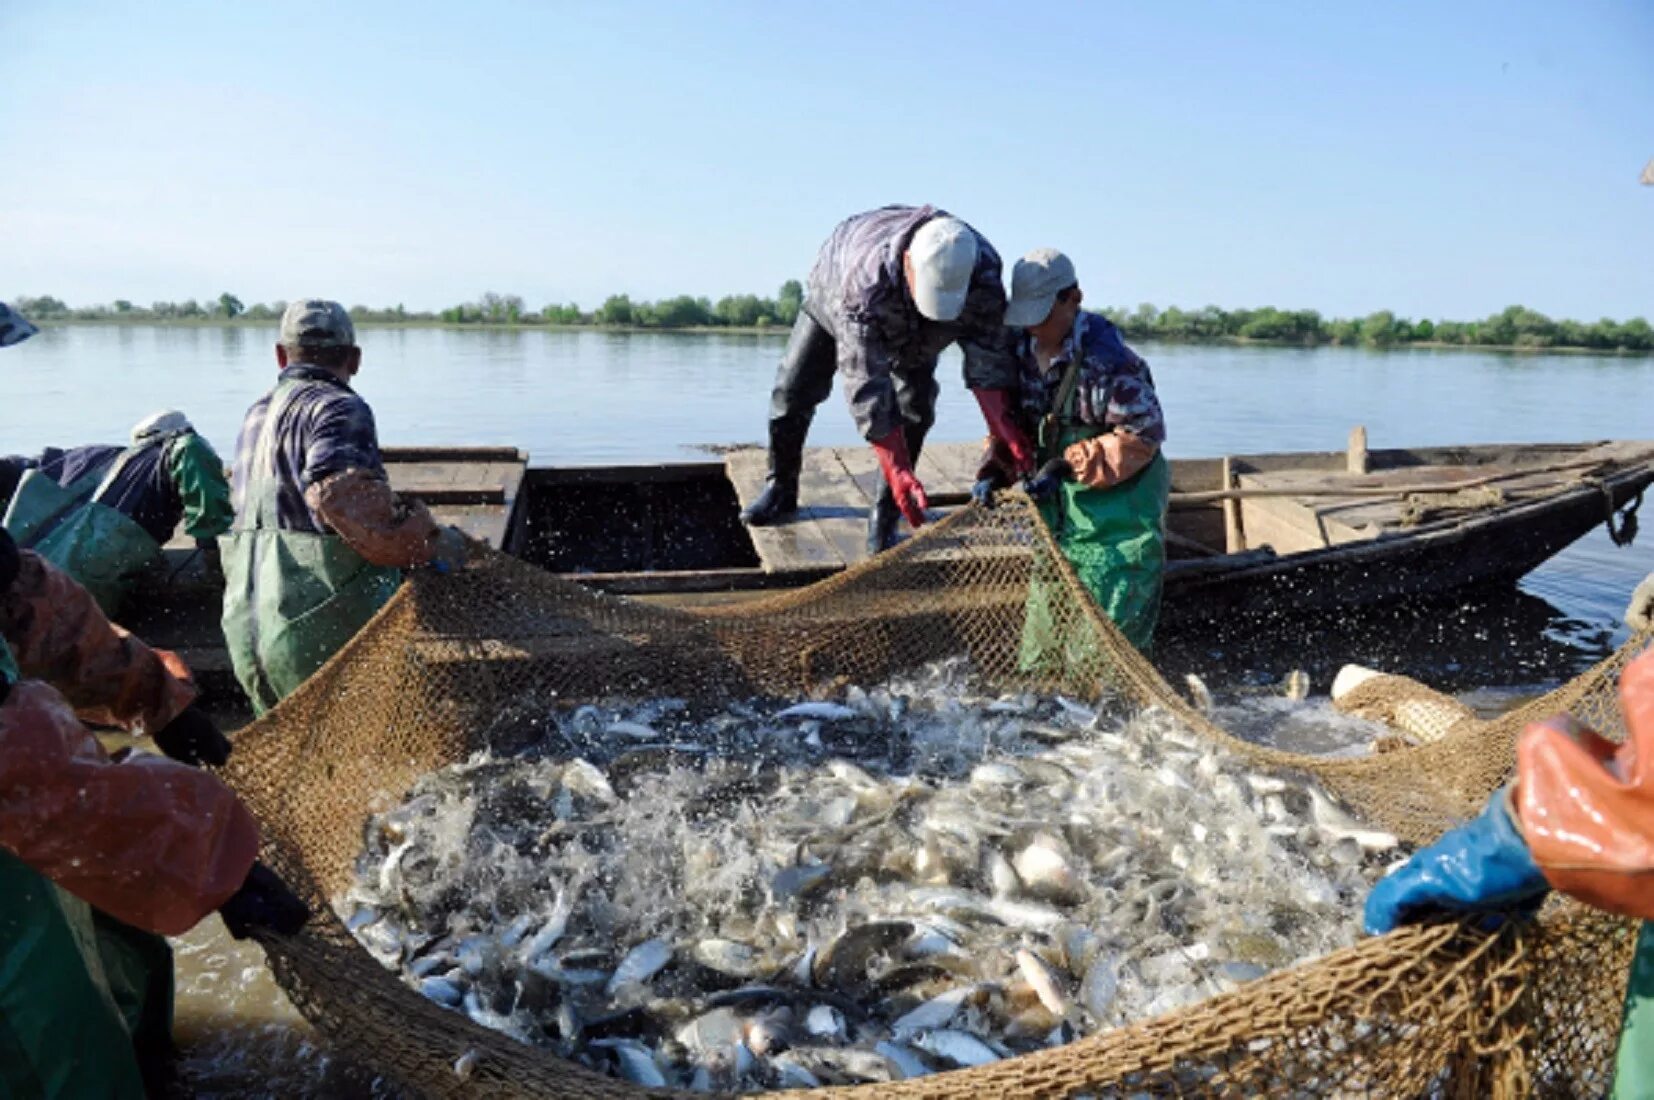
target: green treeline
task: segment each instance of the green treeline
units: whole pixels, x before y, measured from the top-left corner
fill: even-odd
[[[532,311],[519,295],[488,292],[475,301],[452,306],[437,312],[411,311],[402,306],[376,308],[360,304],[347,307],[355,321],[365,323],[417,323],[636,327],[670,329],[710,327],[760,328],[774,326],[791,327],[804,299],[801,282],[792,279],[782,285],[775,299],[748,294],[727,296],[714,302],[704,297],[681,296],[655,301],[635,301],[625,294],[611,296],[594,311],[582,311],[577,305],[553,303]],[[32,321],[173,321],[177,320],[275,322],[287,307],[283,301],[245,305],[238,296],[226,292],[211,300],[158,301],[144,307],[123,299],[108,305],[74,308],[52,296],[12,298],[12,306]]]
[[[1593,323],[1553,319],[1523,306],[1513,306],[1480,321],[1410,320],[1385,310],[1357,319],[1326,319],[1313,310],[1285,311],[1272,308],[1226,311],[1213,306],[1190,312],[1173,306],[1161,311],[1146,303],[1133,310],[1103,310],[1128,338],[1199,342],[1253,341],[1307,346],[1328,345],[1362,345],[1381,348],[1418,343],[1475,346],[1534,348],[1564,348],[1637,352],[1654,352],[1654,328],[1642,317],[1620,322],[1605,318]]]
[[[1588,322],[1555,319],[1518,305],[1477,321],[1411,320],[1383,310],[1358,319],[1324,318],[1314,310],[1224,310],[1214,306],[1193,310],[1144,306],[1102,310],[1130,339],[1214,343],[1249,342],[1303,346],[1338,345],[1384,348],[1417,344],[1543,349],[1555,348],[1642,353],[1654,352],[1654,326],[1642,318]],[[487,292],[476,300],[433,312],[352,305],[349,311],[358,322],[627,327],[655,329],[787,327],[795,321],[804,292],[798,280],[788,280],[773,298],[742,294],[714,300],[686,295],[654,301],[634,301],[627,295],[612,295],[593,311],[557,302],[532,311],[520,296]],[[14,298],[11,304],[35,321],[220,321],[273,322],[281,316],[285,302],[246,304],[228,292],[205,301],[155,302],[146,308],[122,299],[108,305],[74,308],[51,296]]]

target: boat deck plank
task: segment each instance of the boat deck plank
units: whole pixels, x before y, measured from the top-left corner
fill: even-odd
[[[874,452],[867,446],[806,448],[800,479],[800,511],[791,521],[770,527],[749,530],[754,547],[765,572],[783,573],[830,566],[852,565],[864,559],[867,515],[883,478]],[[980,452],[980,443],[929,443],[922,453],[915,471],[931,496],[963,499],[968,496]],[[732,451],[725,456],[726,470],[742,509],[756,499],[765,486],[766,454],[757,448]]]
[[[849,563],[821,527],[821,519],[810,505],[801,475],[801,507],[799,513],[788,522],[768,527],[749,528],[749,533],[762,567],[768,572],[841,567]],[[765,489],[767,467],[766,455],[762,450],[750,449],[731,452],[725,457],[725,467],[741,508],[749,506]],[[806,466],[810,463],[812,452],[806,452]]]

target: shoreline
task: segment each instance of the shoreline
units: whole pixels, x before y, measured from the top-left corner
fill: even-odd
[[[1138,338],[1125,333],[1126,340],[1150,344],[1204,347],[1278,348],[1296,350],[1342,349],[1382,353],[1404,352],[1414,350],[1445,351],[1477,351],[1516,355],[1576,355],[1634,359],[1654,357],[1654,350],[1560,346],[1464,344],[1438,341],[1408,341],[1385,346],[1254,339],[1228,336],[1204,340],[1155,337]],[[419,319],[395,321],[363,320],[355,323],[361,329],[424,329],[577,333],[588,332],[605,334],[787,336],[790,325],[656,327],[652,326],[489,322],[451,322]],[[42,329],[82,326],[101,327],[228,328],[276,328],[276,319],[216,318],[136,318],[109,317],[38,321]]]

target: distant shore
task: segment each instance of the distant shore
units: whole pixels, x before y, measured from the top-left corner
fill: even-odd
[[[1208,338],[1174,338],[1162,336],[1132,336],[1128,331],[1126,339],[1145,344],[1245,347],[1309,350],[1339,348],[1377,353],[1405,352],[1410,350],[1491,352],[1525,355],[1551,354],[1624,358],[1649,358],[1654,350],[1510,344],[1466,344],[1454,342],[1417,340],[1381,347],[1371,345],[1262,339],[1231,336]],[[692,335],[787,336],[791,326],[775,325],[749,326],[658,326],[465,321],[455,322],[436,319],[413,319],[398,321],[362,320],[355,323],[364,330],[435,329],[458,331],[501,331],[665,335]],[[277,328],[276,319],[236,317],[164,318],[135,318],[105,317],[42,321],[41,329],[79,326],[106,327],[118,326],[182,328]]]

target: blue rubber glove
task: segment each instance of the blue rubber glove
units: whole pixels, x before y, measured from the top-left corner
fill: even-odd
[[[1376,884],[1367,899],[1364,916],[1366,932],[1377,935],[1436,914],[1491,913],[1514,910],[1531,912],[1550,890],[1509,810],[1507,790],[1497,791],[1478,818],[1443,835],[1436,842],[1414,854],[1402,867]]]
[[[994,495],[999,486],[994,478],[988,477],[976,481],[971,490],[971,499],[985,508],[992,508],[994,504]]]
[[[1063,481],[1072,479],[1073,470],[1064,459],[1058,458],[1048,462],[1032,477],[1025,481],[1024,490],[1033,500],[1040,500],[1054,493]]]

